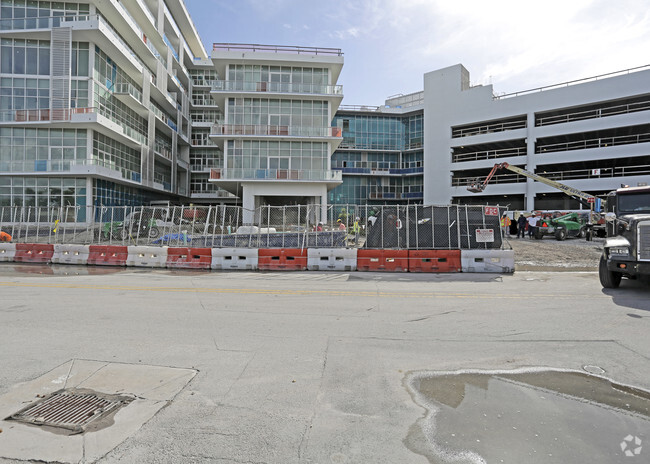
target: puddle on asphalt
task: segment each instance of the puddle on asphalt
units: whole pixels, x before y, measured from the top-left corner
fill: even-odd
[[[528,463],[600,463],[605,464],[650,462],[650,392],[615,383],[605,378],[577,371],[537,370],[519,370],[494,372],[422,372],[409,374],[405,382],[415,402],[427,410],[426,415],[411,427],[404,443],[413,452],[426,456],[431,464],[462,463]]]

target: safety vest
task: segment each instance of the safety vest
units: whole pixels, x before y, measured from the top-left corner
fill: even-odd
[[[510,218],[506,216],[501,218],[501,227],[505,227],[510,226],[511,222]]]
[[[355,234],[359,233],[360,229],[360,227],[358,221],[355,221],[353,224],[352,230]]]

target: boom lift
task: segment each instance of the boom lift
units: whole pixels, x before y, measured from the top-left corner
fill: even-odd
[[[489,182],[498,170],[505,169],[543,183],[557,189],[562,191],[571,197],[577,200],[582,204],[591,208],[595,208],[596,211],[600,211],[600,208],[605,206],[605,202],[595,196],[566,185],[543,177],[539,175],[518,167],[510,165],[505,162],[499,164],[495,164],[488,176],[481,183],[480,179],[476,179],[467,186],[467,190],[474,193],[478,193],[483,192]]]

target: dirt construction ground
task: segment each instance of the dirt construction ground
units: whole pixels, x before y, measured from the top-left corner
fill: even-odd
[[[547,237],[539,240],[532,238],[517,238],[513,236],[506,237],[505,248],[512,248],[515,252],[515,271],[597,271],[599,259],[601,255],[604,239],[596,238],[592,241],[587,241],[583,239],[569,239],[562,241],[558,241],[551,237]]]

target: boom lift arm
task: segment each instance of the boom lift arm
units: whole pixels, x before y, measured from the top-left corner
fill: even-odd
[[[470,192],[477,193],[483,192],[489,182],[498,170],[505,169],[532,179],[545,184],[562,191],[568,195],[576,199],[585,205],[590,206],[596,203],[596,197],[592,195],[572,187],[566,185],[543,177],[539,175],[518,167],[510,165],[506,162],[495,165],[482,183],[479,178],[471,182],[467,187]],[[604,199],[600,202],[604,207]]]

